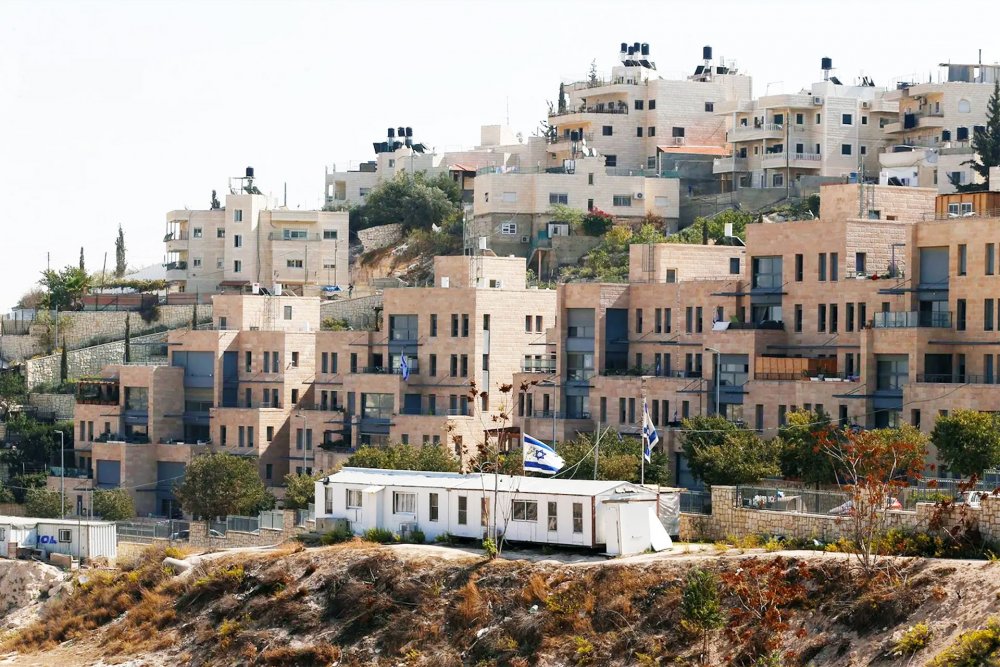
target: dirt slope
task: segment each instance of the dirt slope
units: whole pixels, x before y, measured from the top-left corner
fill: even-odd
[[[606,561],[590,558],[568,563],[547,559],[485,561],[473,552],[437,547],[386,547],[356,542],[332,547],[271,553],[239,553],[201,561],[192,573],[179,578],[161,566],[162,553],[117,576],[90,580],[60,605],[50,605],[39,622],[10,641],[0,665],[327,665],[636,665],[698,664],[701,640],[681,624],[680,601],[687,571],[697,567],[718,573],[730,627],[713,635],[710,664],[751,664],[754,650],[777,651],[787,665],[926,664],[966,630],[981,627],[991,613],[1000,614],[1000,564],[981,561],[895,560],[890,573],[871,586],[854,575],[845,555],[808,552],[757,553],[681,547],[672,552]],[[899,634],[917,622],[927,622],[933,632],[928,646],[909,658],[889,656]]]

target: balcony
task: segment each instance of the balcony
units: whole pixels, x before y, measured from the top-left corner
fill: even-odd
[[[727,141],[733,143],[751,141],[757,141],[767,139],[779,139],[784,138],[785,134],[784,126],[782,124],[768,123],[753,125],[739,125],[727,133]]]
[[[133,435],[129,435],[117,433],[103,433],[93,440],[97,443],[112,443],[135,444],[150,444],[150,440],[148,436]]]
[[[902,114],[901,121],[893,123],[886,124],[883,129],[884,134],[890,134],[902,132],[907,132],[919,129],[938,128],[944,127],[944,118],[942,112],[919,112],[921,113]]]
[[[322,236],[318,233],[299,235],[293,238],[286,236],[281,232],[270,232],[268,235],[268,240],[273,241],[302,242],[313,242],[322,240]]]
[[[604,104],[599,104],[587,107],[583,107],[549,114],[549,118],[589,114],[604,114],[627,115],[629,112],[628,106],[623,102],[617,105],[612,103]],[[559,122],[565,123],[572,122],[568,119]]]
[[[552,419],[561,420],[565,419],[588,420],[592,418],[590,412],[574,413],[570,413],[548,410],[537,410],[525,415],[530,418],[541,419]]]
[[[77,384],[76,399],[77,404],[106,405],[116,406],[119,405],[120,389],[118,380],[82,380]]]
[[[713,174],[717,174],[737,172],[745,172],[749,171],[748,158],[730,157],[725,158],[717,158],[713,160]]]
[[[976,375],[956,373],[938,373],[936,374],[917,374],[916,379],[917,383],[963,384],[996,384],[995,378],[980,375]]]
[[[92,470],[81,468],[63,468],[56,466],[51,466],[49,469],[49,475],[53,477],[63,477],[81,479],[92,479]]]
[[[762,167],[766,169],[779,168],[796,168],[821,169],[821,155],[816,153],[790,153],[782,152],[780,153],[767,153],[763,158],[762,163]]]
[[[366,374],[389,375],[402,375],[402,369],[398,368],[393,368],[382,366],[368,366],[358,368],[358,373]],[[410,361],[408,359],[409,375],[419,374],[419,366],[416,360]]]
[[[952,328],[952,314],[948,312],[927,312],[909,311],[907,312],[880,312],[875,314],[872,323],[872,328]]]
[[[163,240],[166,245],[166,250],[168,253],[173,252],[183,251],[188,249],[188,243],[189,235],[185,230],[180,232],[171,232],[166,234]]]
[[[576,368],[576,369],[567,369],[566,379],[572,381],[588,381],[595,376],[595,368]]]
[[[530,360],[522,363],[522,372],[535,373],[552,373],[556,371],[556,366],[555,361],[549,360]]]
[[[572,143],[570,136],[563,135],[559,135],[549,139],[549,144],[568,144]],[[586,132],[582,134],[585,141],[593,141],[594,137],[594,132]]]

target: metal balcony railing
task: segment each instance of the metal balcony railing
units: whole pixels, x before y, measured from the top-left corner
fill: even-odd
[[[906,311],[908,312],[876,312],[872,321],[873,328],[952,328],[952,314],[946,311],[935,312]]]
[[[934,383],[957,384],[996,384],[995,378],[982,375],[977,375],[962,373],[932,373],[930,374],[917,374],[916,379],[917,383]]]

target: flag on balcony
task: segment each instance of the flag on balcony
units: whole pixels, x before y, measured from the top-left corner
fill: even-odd
[[[651,451],[658,441],[658,434],[648,412],[648,406],[645,399],[643,401],[643,419],[642,434],[644,450],[643,455],[646,462],[651,462]]]
[[[406,355],[405,354],[401,356],[400,363],[400,369],[403,381],[407,381],[409,377],[409,368]]]
[[[559,456],[551,446],[536,439],[525,433],[523,437],[523,467],[526,472],[537,472],[543,474],[555,474],[565,465],[565,461]]]

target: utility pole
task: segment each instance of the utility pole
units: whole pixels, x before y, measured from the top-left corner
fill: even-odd
[[[601,434],[601,427],[599,419],[597,425],[595,445],[594,464],[594,468],[593,479],[597,480],[598,469],[599,459],[599,445]]]
[[[60,485],[61,507],[61,514],[60,518],[65,518],[65,461],[64,436],[63,430],[59,430],[61,458],[60,469]]]

